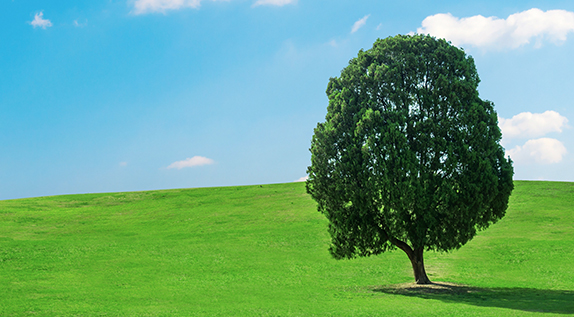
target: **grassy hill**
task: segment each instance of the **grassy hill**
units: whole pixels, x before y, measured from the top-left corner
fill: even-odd
[[[409,261],[401,250],[370,258],[336,261],[328,253],[327,221],[316,210],[315,204],[305,192],[303,183],[254,186],[59,196],[0,201],[0,316],[393,316],[544,316],[574,314],[574,184],[551,182],[516,182],[507,216],[459,250],[451,253],[426,253],[426,265],[430,280],[457,283],[432,290],[406,287],[413,279]]]

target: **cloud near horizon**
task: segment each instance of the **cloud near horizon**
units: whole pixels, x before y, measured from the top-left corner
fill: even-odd
[[[356,32],[362,27],[366,24],[367,19],[371,16],[370,15],[369,13],[368,15],[366,15],[362,18],[358,20],[354,23],[352,27],[351,34]]]
[[[504,19],[496,17],[486,17],[479,15],[462,18],[456,17],[449,13],[442,13],[429,16],[422,21],[422,26],[416,30],[418,34],[428,34],[440,38],[445,38],[457,46],[463,46],[468,45],[486,49],[514,49],[527,44],[535,40],[535,47],[540,47],[544,38],[558,45],[567,39],[567,34],[574,31],[574,12],[563,10],[553,10],[543,11],[536,8],[535,8],[513,14]]]
[[[561,141],[552,138],[538,138],[553,132],[561,133],[569,120],[555,111],[546,111],[543,113],[536,113],[524,112],[507,119],[499,117],[499,126],[502,132],[503,137],[503,141],[510,139],[518,139],[537,138],[528,140],[521,146],[518,145],[511,149],[506,151],[506,155],[511,157],[517,164],[552,164],[561,162],[563,158],[567,153],[567,149]]]
[[[294,181],[295,182],[305,182],[308,178],[308,176],[304,176]]]
[[[216,162],[212,159],[200,156],[194,156],[181,161],[177,161],[171,164],[166,168],[169,169],[180,169],[188,167],[193,167],[205,165],[210,165],[215,163]]]
[[[47,27],[51,27],[52,25],[51,21],[48,19],[43,19],[43,12],[40,12],[36,13],[33,20],[29,22],[34,28],[39,27],[43,28],[41,29],[46,29]]]

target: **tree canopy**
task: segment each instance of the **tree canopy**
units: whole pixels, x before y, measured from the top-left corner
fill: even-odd
[[[329,99],[326,121],[317,125],[311,143],[311,165],[308,169],[307,192],[318,202],[318,209],[329,219],[329,230],[332,240],[330,252],[336,259],[375,255],[397,247],[405,251],[412,262],[416,283],[430,283],[424,269],[423,250],[447,251],[459,248],[473,238],[476,234],[504,216],[513,187],[513,166],[500,143],[501,133],[493,103],[479,98],[478,90],[479,78],[473,59],[447,41],[426,35],[399,35],[376,41],[371,49],[359,52],[341,72],[340,76],[330,79],[326,92]]]

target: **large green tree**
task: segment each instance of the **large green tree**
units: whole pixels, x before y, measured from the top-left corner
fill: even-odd
[[[313,136],[311,165],[308,169],[307,191],[318,203],[318,209],[329,219],[329,230],[332,240],[330,252],[336,259],[375,255],[396,248],[403,250],[411,261],[416,283],[421,284],[430,283],[424,268],[423,250],[447,251],[459,248],[474,237],[478,230],[484,229],[504,216],[513,187],[513,167],[500,144],[501,134],[492,102],[479,99],[478,89],[479,79],[473,59],[463,51],[444,40],[425,35],[398,36],[377,40],[371,49],[360,52],[336,78],[331,78],[326,92],[329,99],[326,121],[318,124]]]

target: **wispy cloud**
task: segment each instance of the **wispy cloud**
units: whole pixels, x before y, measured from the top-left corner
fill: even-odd
[[[351,33],[354,33],[358,31],[361,27],[365,25],[368,18],[369,18],[370,14],[369,14],[358,20],[353,24],[352,28]]]
[[[264,5],[283,6],[289,4],[294,4],[298,1],[296,0],[257,0],[253,5],[253,7]]]
[[[177,10],[183,8],[196,8],[200,7],[202,0],[135,0],[133,4],[134,6],[132,13],[137,14],[135,15],[148,13],[159,12],[164,13],[169,10]]]
[[[559,163],[567,152],[567,150],[563,143],[555,139],[549,138],[541,138],[537,139],[529,140],[522,146],[518,146],[506,152],[515,162],[523,164],[530,164],[534,163],[543,164],[548,164]]]
[[[78,20],[74,20],[73,23],[75,27],[83,27],[87,26],[88,22],[87,19],[82,23],[78,22]]]
[[[521,137],[524,138],[531,138],[538,137],[548,134],[546,133],[556,132],[560,133],[567,123],[568,119],[557,112],[553,111],[546,111],[543,113],[538,113],[524,112],[516,115],[509,119],[499,117],[499,126],[503,134],[504,138],[508,139]]]
[[[132,13],[137,15],[157,12],[165,14],[168,11],[173,10],[177,10],[185,8],[194,8],[196,9],[200,7],[202,2],[207,0],[135,0],[133,3],[133,8]],[[253,3],[252,7],[267,5],[272,6],[283,6],[289,4],[293,4],[297,3],[297,0],[258,0]],[[208,0],[213,2],[220,1],[231,1],[229,0]]]
[[[166,168],[169,169],[180,169],[188,167],[194,167],[198,166],[214,164],[216,162],[215,161],[209,158],[204,157],[200,156],[194,156],[181,161],[177,161],[171,164]]]
[[[535,39],[536,47],[540,47],[544,38],[558,45],[567,39],[567,34],[574,31],[574,12],[562,10],[552,10],[544,11],[534,8],[529,10],[516,13],[509,16],[504,20],[497,17],[485,17],[481,15],[462,18],[455,17],[449,13],[429,16],[422,21],[422,27],[416,30],[421,34],[428,34],[451,41],[454,45],[461,46],[469,45],[486,49],[513,49],[529,43]]]
[[[34,28],[39,27],[43,28],[41,29],[46,29],[47,27],[51,27],[52,25],[51,21],[48,19],[43,19],[43,12],[39,12],[35,14],[34,20],[33,20],[29,22]]]

